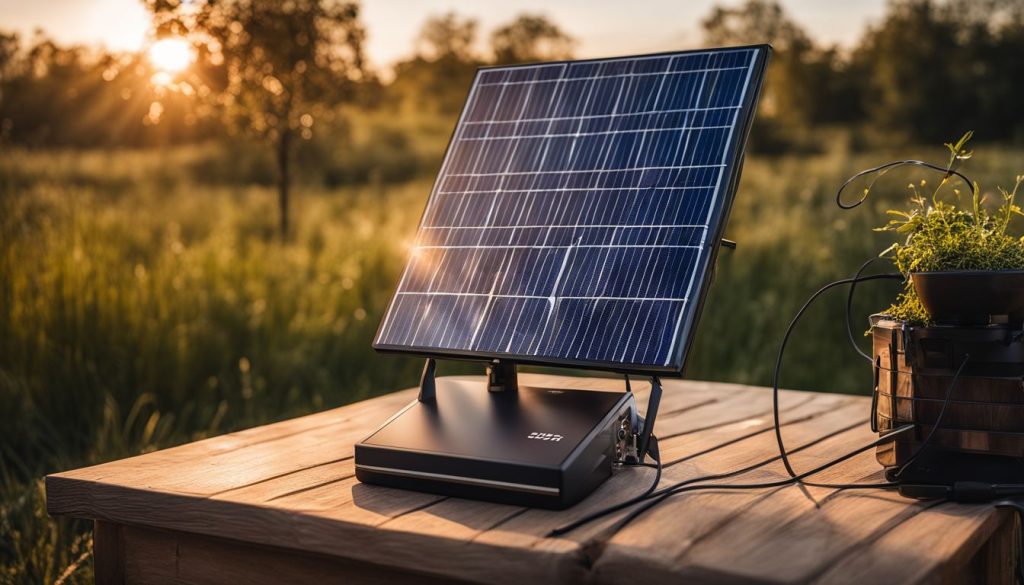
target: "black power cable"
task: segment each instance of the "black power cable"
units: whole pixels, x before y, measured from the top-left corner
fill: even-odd
[[[747,473],[779,459],[776,456],[739,469],[684,480],[655,491],[648,490],[645,494],[596,511],[577,520],[554,529],[547,536],[559,536],[606,516],[644,501],[649,503],[642,510],[646,510],[672,495],[685,491],[722,488],[733,489],[726,486],[738,484],[714,484],[705,482],[726,479]],[[881,436],[871,443],[823,464],[817,468],[805,473],[804,477],[813,475],[887,441],[893,436],[914,429],[913,425],[907,425]],[[789,485],[796,482],[790,478],[767,484],[742,484],[750,487],[744,489],[752,489],[756,487],[776,487],[776,483],[780,485]],[[850,484],[850,488],[870,487],[875,488],[880,486],[875,484]]]
[[[903,275],[898,273],[885,273],[876,275],[862,276],[834,281],[823,286],[808,298],[796,314],[787,328],[777,354],[773,376],[773,408],[774,430],[782,462],[788,474],[793,478],[798,475],[793,468],[790,462],[784,444],[781,432],[779,404],[779,381],[783,356],[790,337],[796,326],[804,314],[817,298],[825,292],[837,286],[867,281],[887,279],[889,280],[904,279]],[[858,273],[862,272],[867,265],[866,263]]]
[[[853,337],[850,316],[852,309],[853,288],[859,282],[887,279],[903,279],[902,275],[891,273],[863,276],[863,271],[878,258],[873,258],[861,266],[853,278],[836,281],[823,286],[806,301],[788,326],[778,353],[773,379],[773,424],[780,456],[740,469],[681,481],[660,490],[656,489],[660,481],[662,470],[661,455],[653,451],[657,472],[653,482],[644,493],[614,505],[597,511],[549,532],[548,536],[559,536],[615,512],[640,504],[614,526],[614,530],[621,529],[641,515],[676,494],[694,491],[715,489],[728,490],[767,489],[797,484],[841,490],[856,489],[879,489],[903,487],[897,482],[839,484],[808,482],[808,478],[890,440],[895,436],[917,428],[912,424],[904,425],[882,435],[874,441],[805,472],[797,473],[789,462],[787,449],[782,438],[779,405],[779,377],[784,351],[793,330],[806,311],[821,294],[837,286],[850,283],[851,290],[847,300],[846,324],[849,341],[858,353],[870,360],[857,346]],[[742,484],[704,483],[747,473],[777,459],[781,459],[790,477],[777,481]],[[896,473],[897,478],[929,446],[936,431],[941,425],[960,376],[971,356],[966,355],[953,377],[934,425],[929,433],[908,460]],[[979,494],[983,492],[995,496],[1017,495],[1024,492],[1023,486],[986,486],[985,489],[963,487],[959,490],[968,497],[981,498],[977,501],[991,501],[991,497],[983,498]],[[920,497],[932,497],[957,498],[957,485],[950,488],[952,496],[937,493]],[[1024,585],[1024,569],[1019,562],[1018,568],[1021,572],[1021,583]],[[928,491],[942,486],[917,486]],[[1019,511],[1024,505],[1012,502],[1006,506],[1016,506]]]
[[[848,339],[853,350],[868,362],[873,362],[872,357],[861,350],[854,336],[851,316],[853,311],[852,308],[856,287],[862,274],[871,264],[880,259],[880,256],[874,256],[863,264],[854,275],[853,281],[850,286],[847,298],[845,318],[847,334]]]
[[[851,294],[847,300],[847,330],[851,344],[871,362],[871,358],[862,353],[853,339],[849,316],[852,304],[852,289],[857,282],[874,279],[870,277],[865,277],[860,275],[877,257],[863,264],[853,278],[830,283],[821,288],[810,297],[796,314],[787,329],[780,347],[776,362],[773,380],[773,411],[775,435],[781,459],[791,478],[796,478],[797,474],[789,462],[788,453],[783,441],[778,401],[779,395],[779,378],[784,351],[789,338],[802,316],[817,297],[838,284],[845,282],[851,284]],[[963,370],[970,358],[969,354],[965,354],[964,360],[954,374],[935,422],[925,439],[908,459],[895,473],[895,477],[899,478],[928,446],[944,419],[946,411]],[[824,484],[799,481],[799,483],[820,487],[841,487],[835,484]],[[875,484],[880,487],[897,487],[899,482],[889,482],[885,484]],[[873,276],[891,278],[893,274],[882,274]]]
[[[879,179],[891,169],[904,166],[919,166],[944,173],[943,180],[955,175],[969,187],[973,190],[973,182],[963,174],[949,167],[944,167],[923,161],[910,159],[895,161],[876,166],[857,173],[845,181],[836,192],[835,199],[836,203],[841,209],[848,210],[855,208],[865,201],[870,190]],[[844,204],[841,198],[843,191],[858,178],[877,172],[878,176],[871,181],[860,199],[851,204]]]
[[[876,447],[890,440],[893,436],[912,429],[914,425],[907,425],[896,429],[880,437],[874,441],[793,477],[775,481],[744,484],[714,484],[700,483],[696,485],[690,485],[706,479],[702,478],[681,482],[672,487],[662,491],[661,495],[656,495],[643,505],[636,508],[615,525],[615,531],[622,528],[650,509],[676,494],[693,491],[714,489],[733,490],[762,489],[788,486],[801,483],[803,479],[817,474],[849,459],[863,452]],[[850,484],[813,484],[807,483],[807,485],[817,485],[839,489],[875,489],[893,487],[890,483],[878,484],[854,483]]]
[[[914,425],[905,425],[881,436],[875,441],[852,452],[843,455],[803,474],[796,474],[788,460],[788,454],[781,442],[778,402],[778,370],[787,341],[796,324],[816,298],[826,291],[836,286],[864,281],[903,278],[900,274],[860,275],[870,262],[862,266],[854,278],[833,282],[816,292],[803,306],[788,328],[781,347],[774,378],[773,409],[776,435],[780,445],[780,455],[791,477],[785,480],[756,484],[707,484],[703,482],[725,479],[747,473],[778,458],[773,458],[741,469],[684,480],[660,490],[655,490],[661,475],[661,457],[657,458],[658,471],[654,483],[644,493],[614,505],[599,510],[575,521],[552,530],[548,536],[561,535],[608,515],[642,502],[648,502],[625,517],[619,526],[623,526],[647,510],[675,494],[689,491],[720,488],[731,485],[744,487],[728,487],[724,489],[748,489],[778,487],[800,482],[804,479],[840,463],[864,451],[890,440],[893,436],[913,429]],[[858,484],[807,484],[842,489],[872,489],[894,487],[892,483]]]

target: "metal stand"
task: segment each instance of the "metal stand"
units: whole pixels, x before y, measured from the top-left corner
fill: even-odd
[[[518,387],[517,374],[515,362],[511,361],[494,359],[487,365],[488,383],[488,390],[491,392],[517,391]]]
[[[641,430],[639,434],[637,448],[637,459],[642,463],[646,458],[661,399],[662,387],[659,377],[655,376],[651,378],[651,390]],[[488,391],[493,392],[518,392],[518,385],[516,365],[513,361],[494,359],[487,365],[488,383]],[[430,403],[436,401],[436,383],[435,379],[436,361],[432,358],[427,358],[425,363],[420,382],[420,391],[418,397],[419,402]],[[627,392],[631,392],[630,380],[627,374],[625,378]]]
[[[643,427],[640,434],[637,457],[642,464],[645,459],[659,408],[662,392],[662,386],[660,380],[656,375],[651,378],[651,389],[647,409],[644,418]]]
[[[418,401],[426,403],[436,401],[436,386],[435,379],[436,361],[432,358],[428,358],[425,363],[420,382],[420,391],[418,397]]]
[[[492,392],[517,391],[518,387],[516,366],[514,362],[506,360],[493,360],[487,365],[488,383],[488,390]],[[436,383],[435,379],[436,367],[436,359],[428,358],[425,362],[420,381],[420,391],[418,397],[419,402],[430,403],[436,401]]]

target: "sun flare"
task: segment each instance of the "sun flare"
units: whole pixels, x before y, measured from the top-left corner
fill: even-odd
[[[191,46],[184,38],[164,38],[153,43],[148,50],[148,56],[151,63],[160,73],[169,74],[179,73],[184,70],[192,63],[194,56]]]

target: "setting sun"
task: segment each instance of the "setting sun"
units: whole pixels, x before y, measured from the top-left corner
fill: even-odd
[[[181,38],[166,38],[157,41],[151,45],[148,51],[149,60],[158,71],[165,74],[171,74],[180,72],[187,68],[192,62],[194,57],[192,49],[188,42]]]

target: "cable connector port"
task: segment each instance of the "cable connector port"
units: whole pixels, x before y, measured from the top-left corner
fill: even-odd
[[[634,430],[630,416],[626,415],[620,417],[616,431],[615,444],[615,459],[617,463],[635,463],[639,460],[637,456],[637,447],[638,437]]]

